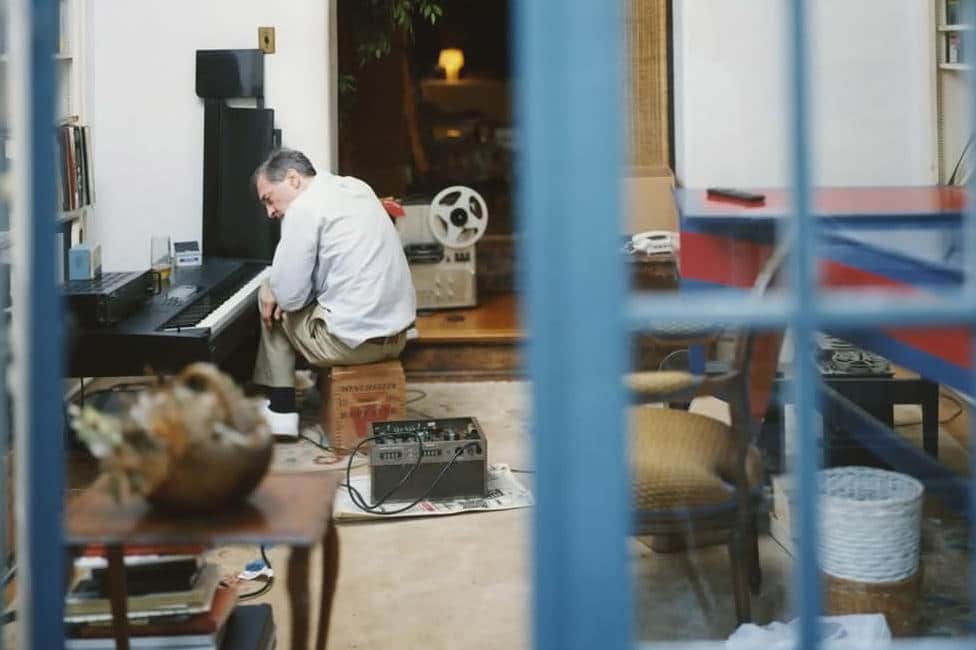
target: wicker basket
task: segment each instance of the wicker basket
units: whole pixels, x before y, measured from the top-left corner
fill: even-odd
[[[895,583],[916,575],[919,563],[922,494],[924,489],[920,482],[911,477],[895,472],[865,467],[837,467],[820,472],[821,525],[820,556],[822,570],[829,575],[846,580],[868,583]]]
[[[915,574],[903,580],[887,583],[868,583],[845,580],[823,573],[823,583],[825,594],[825,613],[831,615],[879,613],[884,615],[889,628],[894,636],[913,636],[917,634],[920,617],[919,604],[923,571],[919,569]]]

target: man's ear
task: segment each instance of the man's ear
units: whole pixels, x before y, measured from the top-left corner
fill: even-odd
[[[301,183],[301,177],[296,170],[292,169],[288,169],[286,173],[286,178],[293,189],[298,189]]]

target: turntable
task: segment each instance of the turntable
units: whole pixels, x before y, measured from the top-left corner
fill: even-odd
[[[821,375],[827,378],[860,377],[892,377],[893,373],[890,362],[886,358],[864,350],[842,339],[824,334],[818,334],[816,343],[818,351],[817,364]]]

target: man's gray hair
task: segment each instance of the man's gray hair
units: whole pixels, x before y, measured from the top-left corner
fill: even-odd
[[[263,176],[270,182],[276,183],[283,181],[289,169],[293,169],[300,175],[304,177],[313,177],[317,173],[314,167],[307,157],[301,152],[296,150],[281,148],[272,152],[267,159],[258,166],[252,176],[252,183],[255,187],[259,177]]]

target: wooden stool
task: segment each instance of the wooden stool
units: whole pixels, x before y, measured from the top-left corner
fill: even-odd
[[[405,418],[405,378],[403,368],[399,360],[378,363],[350,366],[338,366],[324,370],[320,375],[319,387],[321,399],[321,424],[323,432],[328,436],[332,447],[339,454],[351,453],[367,435],[369,422],[401,419]],[[363,444],[362,450],[368,449],[368,445]]]

